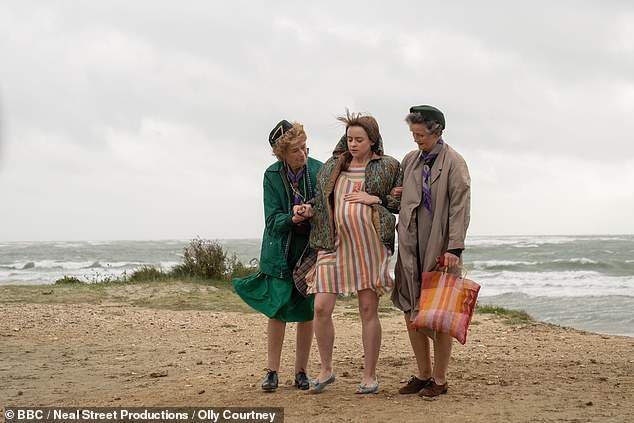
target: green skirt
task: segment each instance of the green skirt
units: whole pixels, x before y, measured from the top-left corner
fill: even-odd
[[[314,296],[310,295],[308,298],[304,298],[296,289],[292,280],[288,279],[281,279],[258,272],[258,273],[239,279],[233,279],[232,282],[236,293],[250,306],[270,318],[276,319],[285,322],[300,322],[313,320],[314,310]]]

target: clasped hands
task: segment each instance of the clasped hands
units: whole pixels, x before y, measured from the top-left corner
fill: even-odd
[[[312,206],[309,204],[302,204],[300,205],[293,205],[293,211],[292,222],[297,223],[308,220],[308,219],[312,218],[314,214]]]

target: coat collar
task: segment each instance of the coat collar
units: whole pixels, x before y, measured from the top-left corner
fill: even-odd
[[[442,147],[440,152],[436,158],[432,167],[431,172],[430,181],[432,184],[439,178],[442,173],[448,145],[445,143]],[[422,172],[423,162],[420,154],[418,154],[416,161],[416,165],[414,166],[417,170],[414,175],[417,185],[422,185]]]
[[[349,162],[352,158],[352,156],[349,151],[345,151],[340,153],[338,156],[341,162],[344,163]],[[380,160],[383,156],[380,155],[375,152],[373,152],[371,158],[370,157],[370,162],[377,160]]]

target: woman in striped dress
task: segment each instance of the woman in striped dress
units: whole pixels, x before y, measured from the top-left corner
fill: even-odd
[[[379,297],[392,288],[393,283],[389,269],[390,260],[394,249],[395,227],[395,217],[392,213],[398,211],[399,201],[390,195],[391,188],[401,186],[402,174],[399,161],[384,154],[378,122],[371,116],[348,112],[337,119],[346,124],[346,133],[329,159],[318,172],[314,208],[306,210],[312,217],[310,242],[312,247],[318,250],[317,264],[312,274],[308,276],[309,292],[315,293],[315,313],[314,328],[321,360],[321,370],[318,379],[311,381],[311,392],[318,393],[335,380],[333,369],[333,352],[335,333],[332,314],[338,295],[358,294],[359,309],[362,325],[362,340],[364,352],[364,372],[356,393],[371,393],[379,389],[376,371],[381,341],[381,327],[378,315]]]

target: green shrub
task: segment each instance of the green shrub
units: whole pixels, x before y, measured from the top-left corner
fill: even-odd
[[[89,275],[85,276],[87,283],[94,285],[103,285],[124,284],[128,282],[127,270],[118,275],[111,273],[111,266],[109,263],[103,270],[99,270],[93,269],[93,272]]]
[[[56,285],[67,285],[84,284],[84,282],[83,282],[74,276],[70,276],[66,275],[64,277],[57,280],[55,282]]]
[[[226,277],[230,280],[234,278],[242,278],[257,272],[259,269],[259,261],[256,259],[252,259],[248,266],[244,264],[238,260],[235,254],[231,258],[227,258],[227,273]]]
[[[133,282],[150,281],[155,281],[164,279],[170,276],[169,275],[156,267],[147,265],[144,265],[140,268],[136,269],[132,272],[128,278],[128,280]]]
[[[183,254],[182,263],[175,266],[171,273],[175,276],[198,277],[208,279],[222,279],[227,272],[226,254],[223,249],[217,242],[198,238],[191,240],[189,245],[184,247]]]

